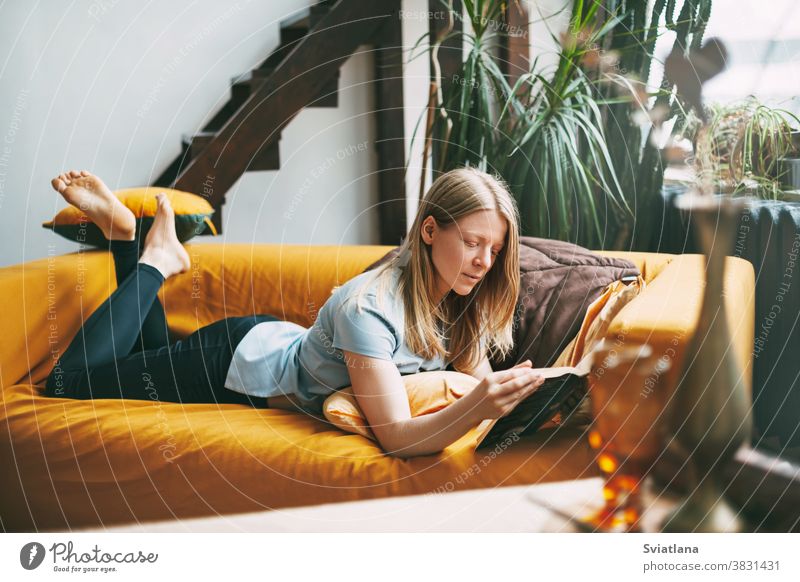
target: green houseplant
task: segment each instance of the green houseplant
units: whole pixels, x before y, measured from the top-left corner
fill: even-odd
[[[536,71],[536,65],[513,86],[509,84],[498,61],[497,48],[503,34],[502,27],[494,25],[502,16],[503,3],[489,0],[465,0],[464,7],[470,30],[454,33],[467,45],[466,56],[449,88],[436,92],[435,114],[428,119],[425,138],[439,144],[438,164],[433,171],[442,172],[464,165],[472,165],[495,172],[506,180],[517,197],[522,217],[522,234],[574,240],[591,246],[603,236],[595,201],[599,187],[614,205],[624,205],[602,132],[600,111],[592,96],[591,81],[581,73],[578,63],[580,54],[587,49],[587,43],[574,43],[562,53],[559,64],[552,77]],[[580,0],[574,12],[580,16],[571,23],[569,35],[579,37],[595,17],[599,4],[593,1],[584,11]],[[434,55],[446,37],[431,46]],[[591,34],[593,38],[602,36],[604,29]]]
[[[695,143],[695,169],[699,175],[709,175],[717,191],[732,194],[749,194],[760,198],[777,200],[785,196],[781,173],[781,159],[798,154],[792,139],[793,130],[800,124],[800,119],[790,112],[782,109],[769,107],[752,96],[743,101],[727,104],[712,104],[708,107],[710,120],[707,132],[707,139],[698,140],[698,118],[693,114],[687,117],[682,132]]]
[[[661,208],[663,204],[661,190],[663,182],[664,166],[658,141],[663,127],[672,119],[679,126],[685,113],[670,84],[657,77],[654,68],[656,44],[661,35],[674,35],[671,50],[678,48],[687,53],[701,46],[712,4],[711,0],[702,0],[678,2],[674,0],[636,1],[612,0],[604,3],[605,12],[600,16],[610,20],[615,13],[617,23],[602,40],[600,50],[615,55],[616,60],[611,67],[604,67],[599,59],[584,61],[583,65],[588,75],[595,79],[598,92],[604,101],[604,132],[607,137],[613,165],[618,175],[627,204],[636,210],[635,220],[617,212],[606,212],[606,220],[612,239],[610,246],[614,248],[634,248],[638,250],[656,250]]]
[[[661,203],[660,190],[663,177],[660,154],[649,135],[657,130],[635,120],[636,109],[644,111],[648,119],[666,108],[664,119],[682,113],[668,88],[647,92],[656,38],[663,29],[676,32],[675,44],[699,45],[712,2],[684,2],[676,16],[676,1],[636,2],[576,0],[572,3],[569,28],[560,40],[557,66],[552,71],[540,70],[535,59],[529,72],[511,87],[502,71],[496,49],[503,36],[503,27],[490,25],[502,16],[504,3],[491,0],[464,0],[464,13],[471,30],[452,34],[463,40],[467,51],[455,82],[444,88],[438,78],[425,129],[426,139],[440,145],[436,173],[463,165],[473,165],[496,172],[508,182],[520,206],[522,234],[569,240],[593,248],[623,248],[634,246],[647,250],[648,240],[641,234],[648,229],[635,227],[653,220],[653,209]],[[448,36],[431,43],[434,67],[439,46]]]

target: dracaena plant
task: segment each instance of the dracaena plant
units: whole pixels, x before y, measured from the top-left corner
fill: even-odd
[[[630,215],[609,151],[603,125],[602,104],[592,81],[579,66],[581,62],[615,24],[614,18],[604,22],[598,17],[599,3],[575,0],[569,27],[562,37],[558,63],[552,75],[537,71],[536,62],[529,74],[522,76],[512,92],[519,104],[515,110],[507,108],[510,121],[502,174],[517,195],[524,231],[540,236],[569,240],[594,248],[603,247],[608,235],[601,208],[613,207],[616,212]]]
[[[578,65],[581,53],[612,26],[591,30],[599,4],[591,2],[584,11],[582,0],[577,1],[568,35],[581,40],[562,50],[558,66],[551,76],[536,71],[536,64],[511,87],[505,76],[496,50],[504,29],[496,23],[501,22],[504,3],[487,0],[464,0],[464,14],[468,22],[464,29],[432,44],[434,66],[439,45],[453,35],[464,41],[466,55],[458,71],[449,84],[439,84],[431,94],[435,97],[426,128],[426,139],[439,145],[435,173],[470,164],[497,173],[507,181],[520,206],[522,234],[570,240],[586,245],[597,245],[605,238],[597,205],[611,204],[625,212],[625,206],[603,134],[602,118],[591,83]]]
[[[671,85],[656,77],[656,70],[652,65],[660,58],[655,53],[657,40],[664,35],[673,36],[672,50],[690,51],[700,48],[712,5],[712,0],[656,0],[650,1],[606,0],[598,17],[615,24],[600,41],[600,53],[607,58],[584,59],[581,66],[594,81],[603,105],[604,130],[612,160],[628,206],[636,209],[635,221],[631,221],[628,215],[612,210],[605,215],[611,237],[611,248],[635,248],[639,250],[657,250],[660,241],[661,211],[664,202],[661,193],[664,171],[660,141],[668,141],[665,129],[673,119],[677,128],[682,123],[684,111]]]
[[[434,83],[425,131],[426,140],[439,145],[434,174],[467,164],[495,172],[507,181],[520,206],[522,234],[569,240],[593,248],[641,248],[649,251],[651,228],[661,202],[660,191],[663,178],[661,155],[652,138],[666,120],[681,113],[669,87],[653,86],[650,76],[656,39],[667,30],[676,34],[675,44],[690,47],[699,43],[710,11],[711,0],[690,1],[660,0],[650,2],[574,0],[568,30],[557,40],[560,46],[556,68],[542,71],[535,59],[529,72],[510,87],[499,60],[497,46],[503,34],[502,13],[506,3],[489,0],[464,1],[465,30],[442,38],[430,46],[436,72],[439,45],[454,35],[464,42],[466,56],[452,83]]]

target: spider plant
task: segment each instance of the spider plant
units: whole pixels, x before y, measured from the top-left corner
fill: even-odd
[[[715,104],[709,105],[710,119],[706,142],[697,144],[697,171],[702,174],[710,174],[720,190],[734,194],[746,193],[767,199],[780,199],[783,194],[778,160],[796,152],[792,141],[793,121],[796,128],[800,123],[800,119],[788,111],[767,106],[752,96],[743,101],[725,105]],[[686,127],[697,142],[696,118],[692,117],[687,122]]]

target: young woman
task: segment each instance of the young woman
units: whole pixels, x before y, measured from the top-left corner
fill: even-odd
[[[165,315],[156,295],[165,279],[190,269],[190,260],[175,233],[173,212],[165,195],[157,195],[158,209],[140,257],[134,216],[97,177],[85,171],[65,172],[51,181],[54,188],[71,204],[80,208],[106,235],[114,258],[118,288],[85,322],[48,377],[45,394],[56,397],[153,399],[189,403],[236,403],[319,412],[324,399],[334,391],[350,385],[377,439],[386,452],[403,458],[438,452],[483,420],[500,417],[544,382],[528,360],[506,371],[492,372],[486,350],[505,356],[512,346],[512,323],[519,287],[518,212],[512,197],[496,178],[474,169],[458,169],[438,177],[421,203],[415,221],[397,256],[380,267],[357,276],[335,290],[309,329],[267,314],[227,318],[199,329],[183,340],[170,343]],[[412,419],[401,375],[444,368],[449,364],[482,380],[475,389],[441,411]]]

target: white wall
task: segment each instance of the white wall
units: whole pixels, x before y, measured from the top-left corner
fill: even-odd
[[[425,119],[420,120],[420,116],[424,114],[428,99],[430,75],[429,59],[426,52],[429,47],[428,38],[412,51],[418,40],[428,32],[429,25],[427,17],[428,0],[403,0],[401,19],[402,23],[404,54],[404,97],[405,109],[404,113],[405,123],[404,132],[406,144],[406,192],[407,230],[411,227],[419,202],[419,187],[422,170],[422,160],[424,125]],[[430,169],[427,170],[425,183],[426,187],[430,185]],[[411,141],[416,127],[418,136]]]
[[[306,0],[235,1],[223,4],[209,0],[140,3],[129,0],[77,0],[69,4],[48,0],[37,3],[2,3],[0,13],[0,266],[76,250],[78,246],[39,226],[66,204],[48,185],[52,176],[67,168],[89,169],[102,177],[112,189],[149,184],[179,152],[181,135],[201,129],[210,114],[227,100],[231,77],[257,65],[278,43],[279,22],[310,3]],[[377,242],[377,216],[372,207],[378,198],[373,116],[362,114],[373,106],[373,87],[364,83],[372,77],[372,54],[362,54],[349,59],[342,70],[338,109],[305,109],[283,133],[281,144],[282,171],[248,173],[228,192],[224,240],[324,244],[367,244]],[[406,100],[406,136],[407,144],[427,95],[428,64],[425,57],[407,65]],[[409,48],[428,28],[425,19],[405,18],[404,41]],[[409,174],[409,212],[416,210],[418,156],[414,157]],[[403,0],[405,11],[427,10],[427,0]],[[217,242],[213,237],[197,237],[197,242]]]
[[[529,29],[531,64],[537,59],[537,71],[545,73],[553,71],[558,63],[558,52],[560,48],[559,38],[561,33],[568,27],[572,4],[571,0],[527,0],[529,17]]]

